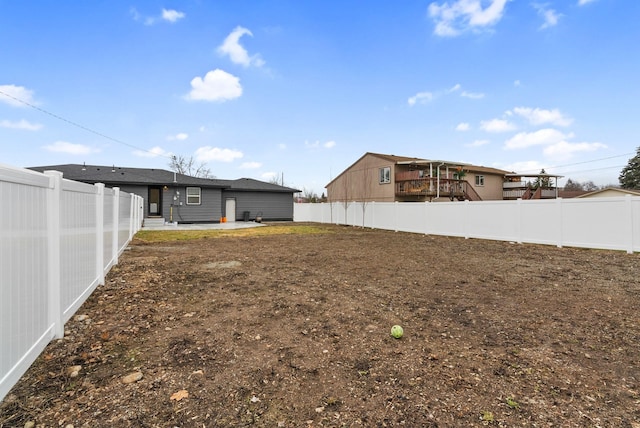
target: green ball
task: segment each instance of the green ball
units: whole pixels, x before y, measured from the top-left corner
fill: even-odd
[[[391,329],[391,334],[394,338],[398,339],[402,337],[403,335],[403,328],[399,325],[394,325]]]

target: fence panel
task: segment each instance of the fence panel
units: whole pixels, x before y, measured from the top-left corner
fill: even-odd
[[[104,189],[103,184],[91,185],[62,179],[62,173],[52,172],[41,173],[0,165],[0,199],[4,201],[0,215],[0,317],[0,401],[5,396],[52,339],[63,336],[64,326],[95,288],[104,281],[104,277],[141,225],[142,198],[132,194],[120,194],[118,189]]]
[[[60,241],[61,283],[61,302],[63,310],[62,322],[68,321],[90,294],[97,285],[99,276],[96,266],[97,249],[96,224],[96,186],[63,179],[63,184],[60,207],[61,232]]]
[[[552,245],[621,250],[629,252],[640,251],[640,197],[629,196],[619,197],[571,199],[457,202],[428,203],[370,202],[366,204],[363,223],[363,204],[359,202],[316,204],[295,204],[293,221],[319,221],[327,223],[344,224],[407,232]]]
[[[41,174],[0,166],[0,197],[3,201],[0,213],[0,296],[0,400],[4,397],[54,336],[53,328],[50,322],[47,279],[49,275],[47,235],[47,217],[48,205],[47,194],[51,191],[49,178]]]

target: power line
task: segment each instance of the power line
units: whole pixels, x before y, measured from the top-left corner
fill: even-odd
[[[172,159],[172,156],[151,151],[128,143],[109,136],[98,131],[96,131],[88,127],[48,111],[28,102],[0,90],[0,94],[5,96],[54,118],[60,120],[83,130],[94,134],[111,141],[134,149],[152,154],[156,156],[161,156]]]
[[[597,162],[622,157],[626,157],[630,155],[634,155],[636,153],[635,152],[628,153],[617,155],[591,160],[562,165],[551,166],[543,168],[546,170],[554,168],[563,168],[571,166]],[[528,170],[527,172],[534,172],[538,170]],[[609,168],[615,168],[613,167],[606,167]],[[606,169],[605,167],[600,169]]]

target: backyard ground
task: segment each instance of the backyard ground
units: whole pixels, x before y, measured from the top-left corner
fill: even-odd
[[[185,232],[147,232],[139,235],[121,257],[120,262],[66,326],[66,338],[52,342],[0,405],[0,427],[112,426],[117,427],[472,427],[640,427],[640,255],[621,252],[566,248],[367,230],[343,226],[287,224],[226,233],[199,231],[185,241]],[[389,335],[394,323],[404,326],[404,338],[395,339]]]

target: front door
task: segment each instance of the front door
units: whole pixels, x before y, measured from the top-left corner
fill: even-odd
[[[225,209],[225,213],[227,220],[227,222],[235,222],[236,220],[236,200],[233,198],[230,198],[226,199]]]
[[[148,204],[148,210],[149,216],[161,216],[162,212],[162,187],[149,187]]]

